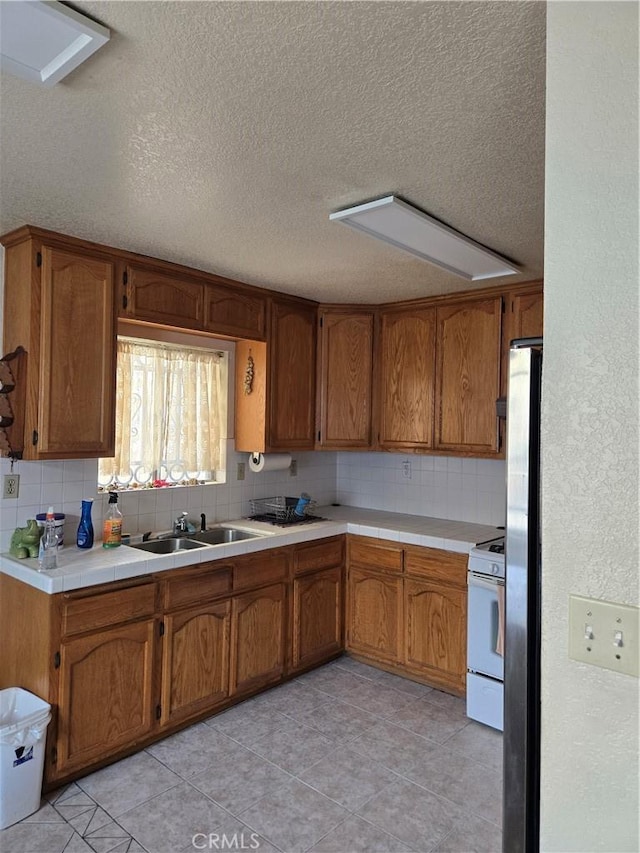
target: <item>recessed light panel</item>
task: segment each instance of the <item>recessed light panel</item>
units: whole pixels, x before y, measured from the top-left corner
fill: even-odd
[[[47,86],[53,86],[73,70],[110,39],[109,30],[59,2],[43,2],[39,0],[14,0],[14,2],[0,2],[0,45],[2,70],[27,80]]]
[[[379,239],[464,278],[472,281],[517,274],[521,270],[504,258],[394,196],[388,196],[383,198],[330,214],[330,220],[340,222]]]

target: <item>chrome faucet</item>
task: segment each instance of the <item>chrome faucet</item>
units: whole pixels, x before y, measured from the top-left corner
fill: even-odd
[[[174,534],[183,533],[188,532],[187,519],[188,512],[183,512],[174,520],[173,530]]]

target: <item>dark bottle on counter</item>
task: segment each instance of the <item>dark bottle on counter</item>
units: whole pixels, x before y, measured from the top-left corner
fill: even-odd
[[[94,537],[94,532],[92,522],[91,514],[93,499],[82,500],[81,517],[77,532],[77,536],[76,543],[78,548],[89,549],[93,547]]]

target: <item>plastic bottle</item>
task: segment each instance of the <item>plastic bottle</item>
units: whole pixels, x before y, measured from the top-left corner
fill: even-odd
[[[81,517],[77,532],[76,544],[78,548],[84,549],[88,549],[92,548],[94,540],[94,532],[91,515],[93,499],[84,499],[81,505]]]
[[[118,507],[118,495],[114,492],[110,492],[108,506],[104,517],[102,543],[104,548],[112,548],[121,546],[122,528],[122,515]]]
[[[294,512],[295,516],[300,518],[305,516],[310,499],[310,495],[305,492],[302,492],[295,507]]]
[[[55,569],[57,565],[57,553],[58,537],[56,531],[53,507],[50,506],[47,510],[43,534],[40,541],[39,556],[38,560],[39,564],[39,571],[45,571]]]

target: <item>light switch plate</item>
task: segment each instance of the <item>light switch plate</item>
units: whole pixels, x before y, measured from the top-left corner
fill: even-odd
[[[574,595],[569,596],[569,656],[573,659],[637,677],[639,676],[639,607],[616,603]]]

